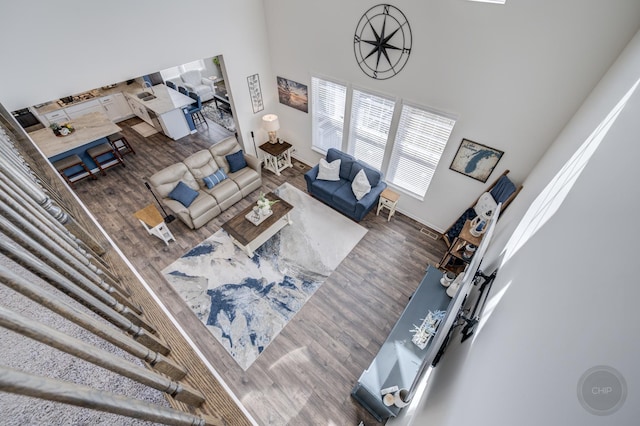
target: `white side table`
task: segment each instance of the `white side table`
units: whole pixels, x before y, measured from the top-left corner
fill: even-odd
[[[144,227],[150,235],[154,235],[162,240],[167,245],[170,240],[176,241],[157,209],[152,203],[146,207],[134,213],[134,215]]]
[[[400,195],[388,188],[387,188],[380,194],[379,201],[377,210],[376,215],[378,215],[382,209],[382,208],[386,207],[389,211],[388,218],[388,222],[394,214],[396,210],[397,205]]]
[[[268,142],[263,144],[259,147],[264,153],[264,168],[271,171],[278,176],[280,176],[280,172],[285,169],[293,167],[291,160],[291,152],[292,146],[290,143],[282,141],[282,143],[278,143],[272,144]]]

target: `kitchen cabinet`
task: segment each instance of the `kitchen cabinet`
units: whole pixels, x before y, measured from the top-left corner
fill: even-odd
[[[100,103],[106,112],[107,116],[114,122],[118,122],[135,115],[132,109],[122,93],[116,93],[116,94],[105,96],[99,99]]]
[[[130,97],[127,98],[128,103],[132,110],[135,115],[142,119],[149,124],[153,126],[154,125],[148,112],[146,107],[136,101]]]
[[[62,110],[58,110],[39,116],[46,122],[42,123],[46,126],[52,125],[50,124],[55,123],[61,124],[70,121],[69,117],[65,111],[61,109]]]
[[[188,97],[175,90],[167,88],[164,84],[154,86],[151,90],[144,92],[153,94],[153,98],[144,100],[139,97],[139,93],[131,93],[125,92],[125,96],[130,106],[135,114],[160,132],[175,140],[179,139],[191,133],[183,108],[195,102],[192,98]]]
[[[64,110],[70,119],[74,119],[89,113],[98,112],[105,113],[105,110],[102,105],[98,99],[87,101],[79,104],[70,106],[64,108]]]

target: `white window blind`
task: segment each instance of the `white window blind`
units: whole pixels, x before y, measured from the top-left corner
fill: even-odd
[[[387,172],[387,179],[391,183],[422,199],[425,195],[443,151],[455,124],[455,119],[404,104],[402,109],[397,132]]]
[[[354,89],[353,93],[348,148],[349,152],[357,158],[376,168],[381,169],[395,104],[394,100],[375,95]]]
[[[181,71],[184,72],[192,70],[201,70],[205,69],[204,62],[201,58],[200,60],[194,61],[184,64],[180,66]]]
[[[346,86],[314,77],[312,77],[312,146],[320,151],[325,152],[330,148],[334,148],[341,149],[343,136],[344,115],[347,89]]]

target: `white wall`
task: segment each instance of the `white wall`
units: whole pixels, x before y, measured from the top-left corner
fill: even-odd
[[[405,68],[395,77],[382,81],[373,80],[362,72],[354,59],[353,38],[358,19],[376,2],[328,0],[320,2],[292,0],[268,0],[266,8],[271,57],[275,74],[309,85],[312,72],[455,114],[459,118],[424,203],[403,195],[398,209],[438,229],[447,228],[503,170],[509,169],[514,180],[521,183],[570,117],[638,28],[640,1],[617,0],[605,2],[593,0],[565,0],[509,1],[503,6],[458,0],[436,1],[398,0],[392,3],[401,9],[409,19],[413,35],[413,51]],[[503,150],[505,154],[486,185],[448,169],[462,137]],[[295,145],[297,157],[311,164],[316,164],[320,156],[311,150],[311,124],[309,115],[280,104],[272,112],[279,114],[281,126],[279,134]]]
[[[3,69],[0,81],[0,102],[10,111],[116,82],[122,81],[190,61],[223,54],[228,74],[227,86],[232,94],[241,134],[249,152],[253,152],[250,131],[260,129],[260,114],[254,115],[251,106],[246,77],[258,73],[266,79],[272,76],[262,0],[245,0],[238,2],[218,0],[189,0],[180,2],[164,0],[116,0],[105,2],[88,2],[80,0],[39,0],[30,2],[3,2],[0,6],[0,48],[3,58]],[[264,85],[265,103],[268,108],[277,101],[275,87]]]
[[[509,209],[513,220],[499,223],[504,233],[492,244],[494,263],[502,263],[491,295],[494,301],[503,293],[502,298],[491,312],[485,312],[480,329],[473,341],[453,345],[434,372],[428,388],[430,392],[415,414],[392,424],[485,425],[636,425],[639,414],[637,389],[640,383],[637,355],[640,350],[637,335],[636,310],[639,297],[636,241],[640,236],[636,221],[640,205],[640,194],[635,177],[640,150],[638,139],[640,132],[640,88],[631,91],[640,81],[640,36],[639,32],[591,94],[526,180],[522,192]],[[611,366],[623,375],[629,390],[627,401],[618,412],[606,417],[593,416],[582,408],[577,397],[578,382],[584,371],[599,365]],[[578,176],[573,185],[569,182],[556,186],[566,197],[556,197],[555,212],[512,254],[512,249],[522,230],[537,222],[541,215],[531,215],[531,209],[538,211],[540,197],[550,193],[545,190],[567,163],[572,164],[570,176]],[[586,153],[581,158],[587,161],[582,171],[576,153]],[[618,115],[612,114],[617,104],[621,109]]]

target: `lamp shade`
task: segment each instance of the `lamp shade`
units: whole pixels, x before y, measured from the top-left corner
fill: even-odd
[[[268,132],[273,132],[279,130],[280,127],[279,124],[278,116],[274,114],[267,114],[262,117],[263,122],[262,124],[264,129]]]

